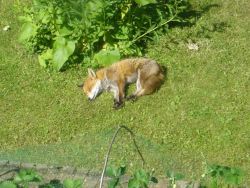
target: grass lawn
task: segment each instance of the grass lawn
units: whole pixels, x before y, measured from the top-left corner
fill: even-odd
[[[171,29],[167,35],[160,37],[159,42],[149,46],[148,56],[165,65],[168,69],[167,79],[161,89],[155,94],[141,98],[134,103],[127,102],[124,108],[116,111],[112,109],[112,95],[107,93],[103,94],[93,103],[89,103],[86,98],[76,85],[83,81],[86,70],[80,66],[60,73],[45,70],[39,66],[36,57],[28,54],[17,41],[20,27],[15,11],[14,0],[0,2],[0,73],[1,77],[0,86],[0,159],[6,159],[18,161],[80,166],[92,170],[100,170],[103,164],[103,160],[110,140],[118,124],[126,125],[134,131],[139,146],[149,169],[155,168],[157,174],[164,174],[167,168],[186,174],[189,179],[197,179],[204,172],[204,162],[242,168],[246,173],[246,179],[250,179],[250,101],[249,85],[250,81],[250,54],[249,50],[250,42],[250,3],[245,0],[236,1],[208,0],[201,1],[197,0],[191,1],[197,13],[197,23],[190,27],[177,28]],[[122,132],[118,138],[112,151],[110,161],[113,165],[124,163],[133,169],[141,165],[140,160],[129,136],[126,132]],[[192,41],[200,46],[198,51],[189,50],[186,45]],[[5,33],[2,29],[5,25],[10,25],[11,29]]]

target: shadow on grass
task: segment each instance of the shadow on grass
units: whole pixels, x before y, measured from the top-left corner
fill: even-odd
[[[215,32],[219,32],[221,33],[227,31],[225,30],[231,26],[228,23],[224,22],[217,22],[210,25],[202,26],[201,26],[200,30],[196,33],[196,37],[202,38],[200,37],[202,37],[210,39],[211,38],[210,34]]]
[[[194,26],[197,22],[204,14],[208,12],[213,8],[217,8],[222,7],[218,4],[208,4],[200,8],[200,10],[195,10],[190,4],[187,10],[180,14],[180,17],[184,20],[186,21],[182,22],[171,22],[170,24],[170,28],[179,27],[183,28],[188,27]],[[210,33],[217,32],[224,32],[230,25],[227,23],[222,21],[222,22],[219,21],[209,25],[202,25],[200,29],[196,34],[196,37],[212,38],[210,36]]]
[[[196,10],[191,6],[193,5],[189,4],[187,10],[181,13],[180,12],[180,17],[184,20],[186,21],[182,22],[174,22],[174,21],[170,23],[170,27],[190,27],[196,24],[196,23],[202,16],[203,15],[208,12],[213,8],[218,8],[221,6],[218,4],[210,4],[200,8],[202,9],[200,10]]]
[[[211,39],[212,37],[212,33],[219,32],[221,33],[226,31],[230,26],[227,22],[218,20],[214,22],[210,23],[205,20],[198,25],[197,23],[201,17],[212,9],[220,8],[222,6],[218,4],[207,4],[204,6],[200,6],[199,10],[194,8],[190,5],[189,5],[188,9],[180,14],[180,17],[185,21],[181,22],[171,22],[169,26],[171,27],[169,28],[178,28],[178,27],[182,29],[189,28],[196,26],[193,30],[192,28],[189,32],[186,32],[184,36],[178,34],[178,37],[169,35],[166,33],[168,36],[168,42],[165,47],[166,48],[170,50],[174,49],[173,48],[172,44],[173,45],[175,46],[179,44],[184,42],[187,43],[190,41],[195,41],[197,37],[198,38],[204,38]]]

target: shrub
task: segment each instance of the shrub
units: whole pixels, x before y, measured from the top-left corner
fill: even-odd
[[[51,66],[60,71],[67,61],[68,65],[74,62],[82,62],[87,66],[96,66],[109,64],[120,59],[121,57],[134,56],[141,56],[148,41],[153,40],[168,29],[167,25],[172,21],[179,22],[185,20],[179,16],[188,6],[188,0],[89,0],[33,0],[31,6],[25,8],[25,14],[19,17],[23,24],[21,31],[20,39],[30,51],[38,54],[38,59],[41,66],[46,67]]]

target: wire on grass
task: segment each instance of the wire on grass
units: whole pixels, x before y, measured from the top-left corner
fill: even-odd
[[[144,167],[145,161],[141,153],[135,140],[135,136],[133,132],[127,127],[123,125],[119,125],[115,133],[114,134],[109,147],[108,151],[106,155],[103,169],[101,177],[100,182],[99,188],[102,188],[104,176],[104,172],[105,173],[108,161],[112,147],[112,145],[113,145],[118,134],[121,129],[124,129],[129,132],[132,137],[133,141],[134,144],[138,153],[139,154],[142,161],[142,164]]]

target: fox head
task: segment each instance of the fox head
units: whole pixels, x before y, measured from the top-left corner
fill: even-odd
[[[96,74],[93,69],[88,69],[88,76],[84,83],[83,88],[84,93],[86,94],[89,100],[94,100],[103,90],[101,82],[101,80],[97,78]]]

